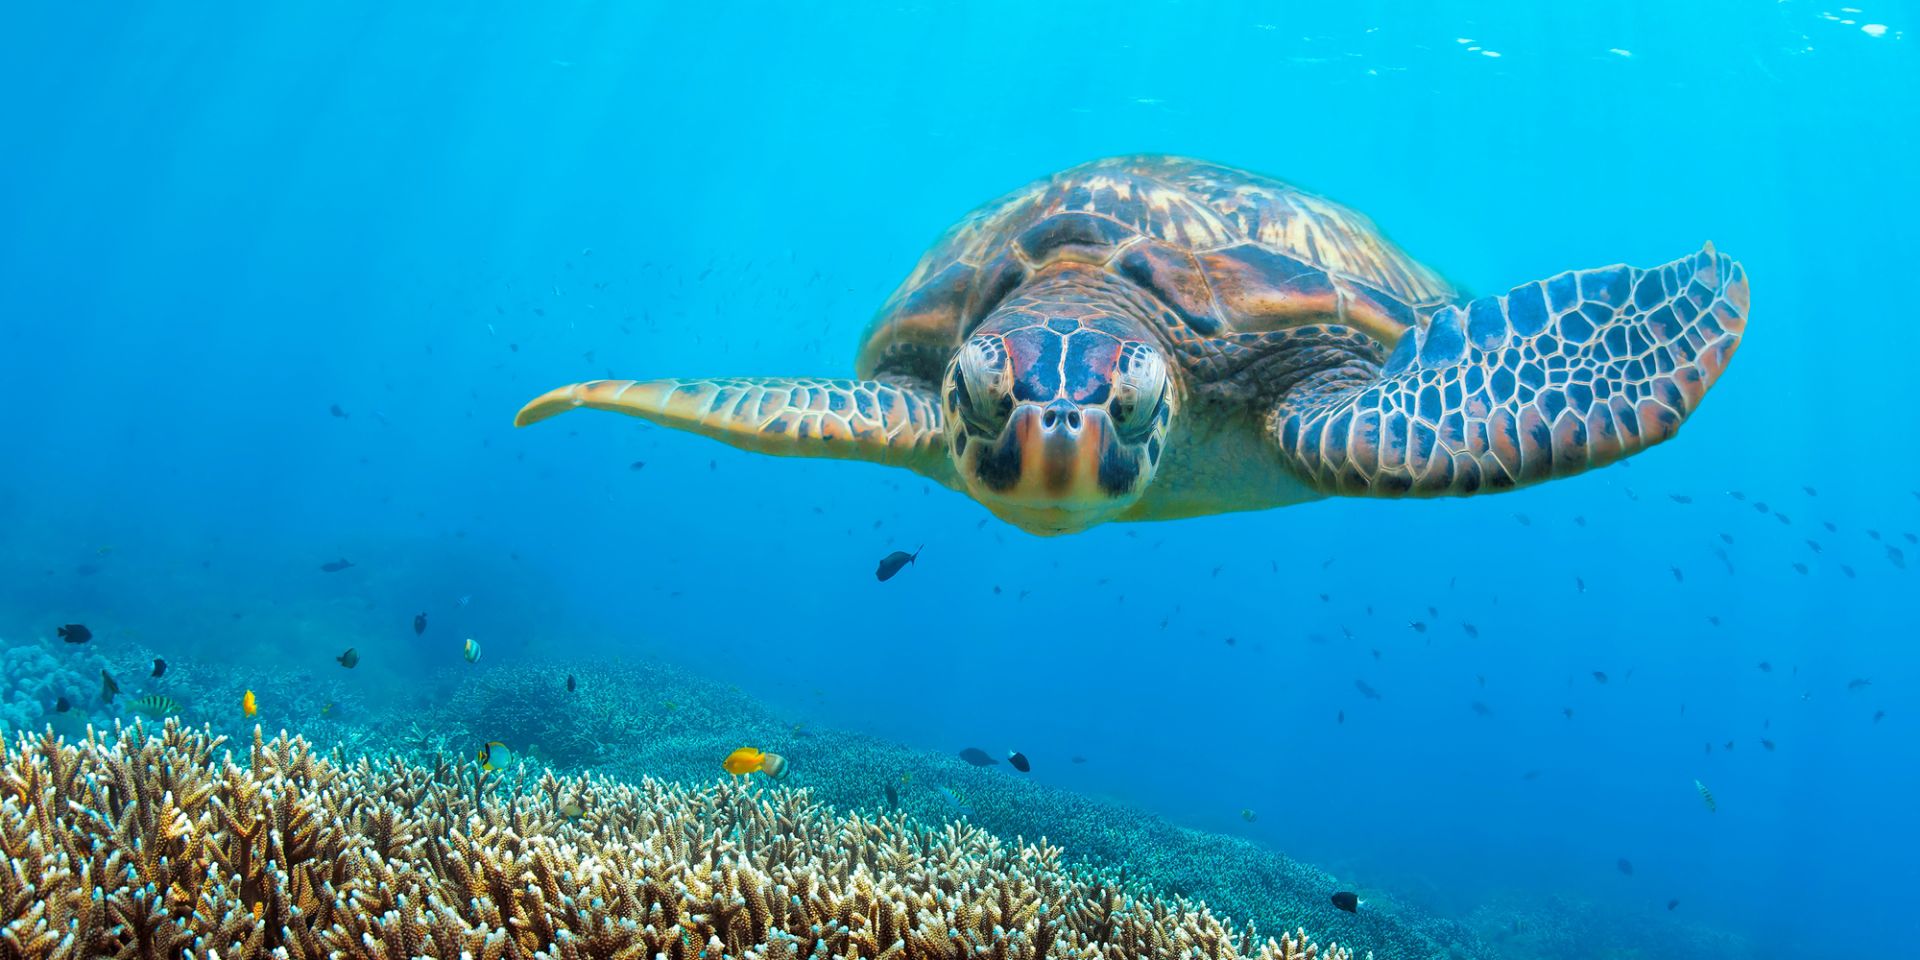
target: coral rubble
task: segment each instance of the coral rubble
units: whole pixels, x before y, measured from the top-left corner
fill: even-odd
[[[139,723],[73,743],[26,735],[7,745],[0,776],[0,957],[534,957],[797,958],[808,956],[915,958],[1231,958],[1351,960],[1351,950],[1311,945],[1303,932],[1271,939],[1223,923],[1204,907],[1180,897],[1154,895],[1105,870],[1067,864],[1056,846],[1004,842],[963,823],[931,828],[905,817],[841,814],[801,790],[761,791],[725,781],[698,788],[649,780],[631,784],[593,775],[506,779],[482,774],[473,766],[322,754],[298,736],[264,740],[257,728],[243,757],[223,748],[226,739],[170,721],[157,731]]]

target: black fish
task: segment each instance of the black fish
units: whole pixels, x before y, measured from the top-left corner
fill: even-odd
[[[1087,762],[1085,756],[1075,755],[1070,758],[1070,762],[1074,764],[1083,764]],[[1884,711],[1882,711],[1880,715],[1884,716]],[[1876,723],[1879,718],[1880,717],[1876,716]]]
[[[1563,707],[1563,714],[1565,718],[1570,720],[1574,714],[1572,707]]]
[[[1602,671],[1593,671],[1592,676],[1597,683],[1604,684],[1608,683],[1608,677],[1606,673]]]
[[[896,551],[888,555],[879,562],[876,571],[876,578],[882,582],[892,579],[904,566],[917,562],[917,556],[921,548],[917,548],[912,554],[901,551]]]
[[[1877,724],[1879,722],[1887,715],[1883,709],[1881,710],[1876,710],[1872,718],[1872,722]]]
[[[1763,672],[1771,672],[1772,667],[1769,661],[1762,661],[1756,666]]]
[[[349,648],[335,659],[345,668],[351,669],[356,666],[360,659],[356,648]]]
[[[61,696],[57,698],[55,708],[57,713],[67,713],[71,708],[71,704],[65,696]]]
[[[101,698],[103,703],[111,703],[115,694],[119,692],[119,686],[104,668],[101,672],[102,683]]]
[[[416,635],[422,635],[427,625],[427,615],[423,612],[416,615],[413,621],[413,627]]]
[[[153,662],[153,667],[151,677],[156,678],[162,677],[167,668],[166,662],[160,658],[155,658]]]
[[[1331,902],[1339,909],[1351,913],[1357,913],[1358,899],[1357,895],[1351,892],[1335,892],[1331,897]]]
[[[1620,872],[1625,875],[1630,876],[1634,875],[1634,868],[1630,861],[1624,858],[1617,859],[1617,867]]]
[[[1667,904],[1667,910],[1671,912],[1677,908],[1679,901],[1676,899],[1670,899]]]
[[[1337,712],[1337,724],[1344,724],[1344,710],[1342,709]]]
[[[66,642],[72,644],[82,644],[88,642],[92,637],[91,631],[85,626],[80,624],[69,624],[57,628],[57,635]]]
[[[1354,682],[1356,689],[1366,698],[1372,700],[1378,700],[1382,699],[1380,694],[1363,680],[1357,679]]]
[[[569,693],[576,692],[576,680],[573,674],[568,674],[566,682],[566,688]]]
[[[636,460],[631,463],[629,469],[635,471],[644,469],[645,465],[645,461],[641,460]]]
[[[1030,772],[1031,768],[1029,760],[1020,751],[1009,751],[1007,759],[1011,766],[1020,772],[1025,773]]]
[[[1775,749],[1775,744],[1769,739],[1764,739],[1764,738],[1759,741],[1763,747],[1770,752]]]
[[[336,403],[330,406],[330,413],[334,418],[348,419],[350,415],[344,411],[342,407]]]
[[[992,757],[983,750],[976,747],[968,747],[959,752],[958,756],[971,765],[978,767],[997,765],[999,761]]]
[[[897,810],[899,805],[899,801],[897,789],[890,783],[885,788],[885,793],[889,810]]]
[[[352,562],[343,558],[320,565],[321,570],[328,573],[339,572],[354,566]]]

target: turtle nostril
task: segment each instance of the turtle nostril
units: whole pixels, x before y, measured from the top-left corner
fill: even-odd
[[[1042,424],[1044,428],[1051,429],[1055,425],[1057,418],[1056,412],[1049,410],[1043,413]]]
[[[1077,411],[1072,411],[1067,414],[1067,423],[1070,429],[1078,429],[1081,425],[1081,414]]]

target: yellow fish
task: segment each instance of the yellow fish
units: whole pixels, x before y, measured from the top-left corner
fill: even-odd
[[[513,762],[512,752],[502,742],[490,741],[485,744],[479,749],[477,758],[480,762],[484,770],[491,772],[497,770],[503,769]]]
[[[746,775],[758,772],[775,779],[781,778],[785,773],[787,764],[785,759],[776,754],[766,753],[751,747],[741,747],[731,752],[723,761],[723,767],[728,773],[736,775]]]
[[[257,702],[256,697],[253,691],[249,689],[245,691],[241,703],[243,714],[248,717],[252,717],[256,715],[257,711]]]

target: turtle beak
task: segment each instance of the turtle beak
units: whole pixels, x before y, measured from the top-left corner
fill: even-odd
[[[1019,466],[1013,483],[1001,489],[974,489],[975,496],[998,517],[1037,535],[1055,535],[1081,531],[1109,520],[1127,508],[1135,497],[1132,489],[1110,490],[1111,470],[1102,470],[1115,455],[1112,429],[1103,408],[1084,408],[1061,398],[1045,404],[1021,404],[1013,413],[1004,437]]]

